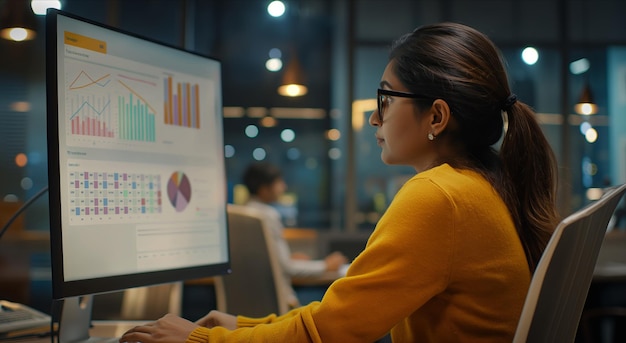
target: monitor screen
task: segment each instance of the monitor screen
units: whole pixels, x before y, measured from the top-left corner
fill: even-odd
[[[229,258],[226,213],[227,192],[224,158],[220,61],[159,43],[60,11],[49,10],[46,21],[48,153],[53,297],[59,299],[222,274],[229,269]]]

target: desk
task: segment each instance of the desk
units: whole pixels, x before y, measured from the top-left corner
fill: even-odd
[[[626,281],[626,232],[622,231],[611,231],[606,234],[601,248],[599,254],[593,276],[593,282],[611,282]]]
[[[121,337],[125,332],[134,327],[138,325],[141,325],[149,321],[92,321],[93,326],[90,332],[90,336],[95,337]]]
[[[105,338],[108,342],[108,338],[114,339],[119,337],[128,330],[138,325],[146,323],[148,321],[92,321],[93,327],[89,330],[90,337],[99,338]],[[30,338],[16,339],[12,339],[8,342],[25,343],[50,343],[50,337],[35,338],[29,337]]]
[[[292,285],[301,304],[307,304],[313,301],[318,301],[322,299],[328,288],[333,282],[342,276],[340,273],[335,271],[336,272],[326,272],[320,276],[310,277],[296,277],[292,278]]]
[[[592,280],[580,321],[577,342],[623,342],[626,335],[623,312],[626,307],[626,232],[621,230],[614,230],[607,233],[599,253]]]
[[[214,284],[214,279],[211,277],[185,281],[183,295],[183,316],[189,319],[197,319],[204,315],[211,309],[217,309],[217,303]],[[321,300],[329,285],[340,276],[338,272],[327,272],[320,276],[316,277],[310,277],[292,278],[292,285],[301,303],[306,304],[312,301]]]
[[[334,281],[342,276],[338,271],[328,271],[323,274],[318,276],[300,277],[292,277],[292,286],[328,286],[334,282]]]
[[[319,245],[319,236],[317,230],[313,229],[299,228],[284,228],[283,233],[283,237],[287,242],[292,253],[301,253],[312,258],[317,258],[320,256]]]
[[[314,229],[300,228],[285,228],[283,231],[283,236],[287,241],[292,252],[298,252],[303,253],[313,258],[319,257],[319,238],[318,231]],[[326,272],[320,276],[297,277],[292,278],[292,285],[298,287],[311,287],[328,286],[334,281],[341,276],[340,273],[336,272]],[[200,285],[207,285],[211,286],[215,283],[212,277],[185,281],[185,285],[189,286]]]
[[[330,271],[318,276],[296,277],[292,278],[292,286],[328,286],[337,279],[342,276],[337,271],[331,272]],[[198,285],[203,286],[214,286],[214,277],[208,277],[206,278],[188,280],[184,282],[184,285],[189,286],[194,286]]]
[[[48,233],[26,231],[16,232],[9,231],[0,240],[0,298],[20,303],[28,304],[32,307],[45,311],[49,309],[51,292],[50,283],[50,267],[49,263],[50,249],[49,237]]]
[[[296,277],[292,278],[292,286],[328,286],[334,282],[334,281],[342,276],[338,271],[329,271],[317,276],[310,276]],[[188,280],[184,282],[185,286],[214,286],[214,277],[208,277],[206,278]]]

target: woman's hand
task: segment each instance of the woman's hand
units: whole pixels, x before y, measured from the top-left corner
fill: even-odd
[[[236,316],[214,310],[212,310],[205,316],[195,322],[195,324],[209,328],[220,326],[230,330],[233,330],[237,328],[237,318]]]
[[[189,334],[199,326],[187,320],[172,314],[167,314],[155,322],[151,322],[131,329],[124,333],[118,342],[131,342],[154,343],[174,343],[179,342],[184,343],[187,339]]]

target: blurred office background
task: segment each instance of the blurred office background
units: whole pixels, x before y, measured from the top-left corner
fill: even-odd
[[[256,160],[270,161],[282,168],[289,189],[284,204],[291,211],[290,226],[340,232],[371,230],[403,181],[413,173],[412,168],[383,165],[368,118],[376,106],[375,93],[387,59],[388,47],[393,39],[419,26],[440,21],[454,21],[468,24],[486,33],[500,47],[507,62],[513,92],[538,111],[538,117],[558,158],[560,169],[559,209],[564,216],[596,199],[601,188],[626,181],[626,0],[284,0],[284,14],[274,17],[268,11],[269,0],[53,0],[65,11],[181,48],[216,57],[223,62],[223,81],[225,148],[230,201],[241,201],[240,175],[247,164]],[[34,39],[19,41],[0,38],[0,219],[3,224],[17,207],[47,185],[45,82],[45,16],[32,14],[31,0],[0,0],[0,27],[20,18],[36,32]],[[49,230],[47,197],[40,198],[10,229],[44,235]],[[300,77],[308,92],[294,97],[278,94],[278,89],[288,75]],[[592,91],[595,114],[577,114],[575,107],[585,90]]]

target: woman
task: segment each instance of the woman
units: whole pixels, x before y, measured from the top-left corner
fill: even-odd
[[[555,208],[556,168],[554,156],[530,108],[518,100],[510,91],[506,74],[498,51],[487,37],[473,29],[459,24],[444,23],[421,27],[395,41],[378,89],[378,109],[370,116],[369,123],[376,127],[376,139],[382,150],[381,157],[385,163],[413,166],[417,172],[398,192],[370,238],[366,248],[353,262],[346,276],[331,285],[321,302],[314,302],[280,317],[246,318],[213,311],[195,323],[169,315],[153,323],[130,330],[120,341],[168,342],[372,342],[390,332],[393,342],[510,342],[514,335],[532,273],[558,219]],[[504,135],[499,153],[492,148]],[[504,131],[503,112],[509,127]]]

